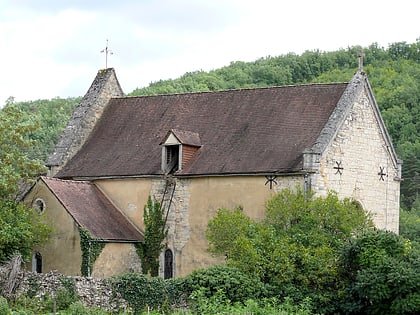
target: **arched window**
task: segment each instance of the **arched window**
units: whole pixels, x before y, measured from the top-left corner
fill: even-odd
[[[33,272],[42,273],[42,256],[38,251],[36,254],[35,252],[32,258],[32,270]]]
[[[166,279],[173,278],[173,254],[171,250],[170,249],[166,249],[164,257],[164,279]]]

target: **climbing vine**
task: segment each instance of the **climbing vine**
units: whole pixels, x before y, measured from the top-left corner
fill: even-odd
[[[79,229],[80,239],[80,243],[82,254],[81,274],[84,276],[90,276],[94,262],[100,254],[102,250],[105,246],[105,242],[99,242],[100,240],[92,238],[92,237],[87,229],[81,227]]]
[[[158,276],[159,266],[159,256],[161,252],[165,247],[164,241],[168,233],[166,226],[166,218],[164,215],[164,210],[161,206],[161,203],[149,196],[147,203],[144,207],[144,220],[145,226],[144,241],[135,246],[142,263],[142,270],[144,274],[150,273],[151,276]]]

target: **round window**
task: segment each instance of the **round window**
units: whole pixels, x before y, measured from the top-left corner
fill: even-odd
[[[43,199],[39,198],[37,198],[33,203],[33,208],[38,214],[42,214],[44,211],[46,207],[45,201]]]

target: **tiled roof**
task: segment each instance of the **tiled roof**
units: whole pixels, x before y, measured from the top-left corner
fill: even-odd
[[[62,180],[53,178],[41,177],[42,180],[61,203],[77,223],[82,227],[88,229],[93,238],[115,241],[138,241],[143,240],[143,236],[128,220],[105,196],[92,182],[80,181]]]
[[[111,99],[89,139],[81,149],[56,176],[64,178],[81,177],[126,176],[148,176],[161,174],[161,141],[171,129],[199,134],[201,146],[194,159],[177,175],[210,175],[296,172],[302,168],[302,151],[312,146],[326,123],[347,86],[347,82],[336,84],[318,84],[196,93],[118,98]]]

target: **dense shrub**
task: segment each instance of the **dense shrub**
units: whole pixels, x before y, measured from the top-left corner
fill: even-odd
[[[418,251],[412,247],[410,241],[391,232],[380,230],[371,230],[360,234],[343,247],[341,262],[344,273],[343,277],[347,279],[347,290],[342,302],[343,311],[347,314],[417,314],[420,307],[420,256]]]
[[[167,296],[165,286],[165,282],[162,278],[156,277],[148,277],[144,275],[131,273],[112,278],[110,282],[114,290],[121,294],[122,297],[127,301],[129,305],[136,313],[140,313],[148,307],[155,309],[161,308],[167,302]]]
[[[196,291],[200,290],[205,297],[209,298],[219,292],[219,294],[223,293],[232,303],[245,301],[249,299],[256,299],[262,296],[264,286],[258,279],[252,278],[238,269],[231,267],[220,265],[205,269],[197,270],[184,278],[184,290],[189,295]]]

